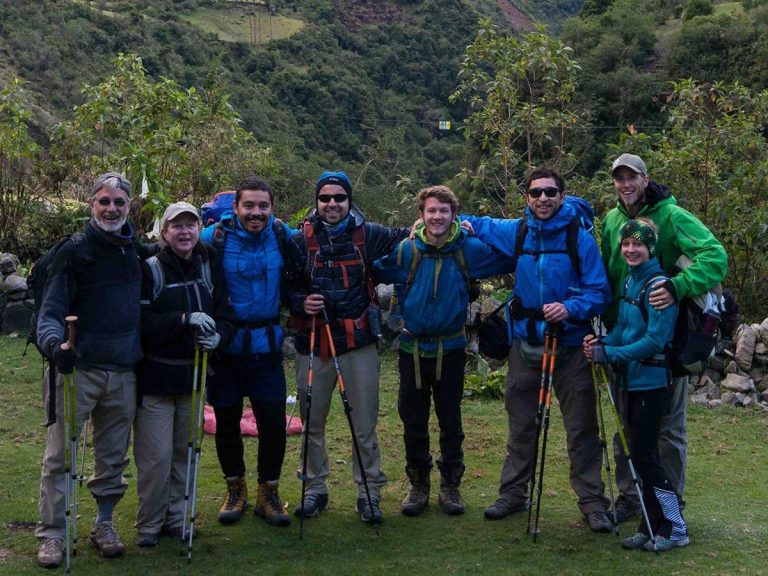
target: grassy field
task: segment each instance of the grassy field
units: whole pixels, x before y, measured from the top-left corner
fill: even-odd
[[[207,32],[215,33],[221,40],[228,42],[245,42],[266,43],[272,40],[290,36],[299,31],[304,25],[303,21],[279,13],[271,17],[266,10],[240,6],[222,6],[218,7],[201,8],[192,13],[181,15],[189,23]]]
[[[128,550],[122,559],[104,560],[84,544],[96,508],[85,487],[79,491],[81,553],[73,561],[73,574],[204,574],[208,576],[243,574],[341,575],[354,574],[592,574],[768,574],[768,502],[767,415],[743,410],[708,411],[692,405],[689,419],[690,449],[686,514],[693,542],[689,547],[658,556],[621,550],[617,536],[592,534],[580,518],[569,483],[560,413],[555,407],[548,452],[540,538],[535,546],[525,532],[525,513],[497,522],[484,521],[481,510],[495,499],[506,435],[505,415],[501,401],[464,401],[465,440],[467,471],[462,489],[469,511],[462,517],[449,517],[439,511],[435,495],[425,515],[414,520],[399,515],[399,503],[405,492],[402,430],[396,410],[397,369],[392,355],[384,355],[382,367],[382,399],[379,434],[385,468],[390,480],[382,499],[385,522],[376,529],[363,525],[354,511],[355,492],[351,483],[351,458],[346,421],[337,402],[328,422],[332,466],[330,511],[305,523],[304,538],[300,539],[297,519],[286,529],[272,528],[249,513],[236,525],[224,528],[215,521],[223,490],[212,438],[205,438],[198,506],[201,537],[196,541],[191,566],[177,543],[164,538],[156,549],[144,550],[135,546],[133,525],[136,503],[133,467],[129,468],[129,491],[116,510],[116,523]],[[3,410],[0,437],[0,575],[42,574],[35,563],[36,541],[32,532],[36,518],[39,470],[44,446],[43,411],[40,400],[40,359],[33,349],[22,359],[22,339],[0,338],[0,394]],[[290,436],[281,492],[291,511],[300,497],[300,484],[295,475],[301,438]],[[255,488],[255,439],[246,440],[250,486]],[[634,525],[621,525],[622,538],[633,531]]]

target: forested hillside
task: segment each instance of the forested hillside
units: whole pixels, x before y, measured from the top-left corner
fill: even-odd
[[[706,220],[730,250],[732,281],[750,303],[768,302],[758,279],[768,275],[765,184],[768,170],[768,0],[546,0],[83,0],[0,1],[0,249],[14,249],[29,257],[50,243],[50,236],[38,234],[42,217],[53,235],[70,229],[80,216],[68,210],[47,213],[38,201],[70,200],[94,171],[107,166],[124,169],[134,181],[146,181],[147,200],[135,217],[141,231],[172,198],[203,199],[248,172],[260,172],[276,185],[280,210],[287,217],[297,217],[309,203],[306,194],[320,169],[341,166],[353,176],[357,200],[373,218],[387,222],[410,222],[414,191],[426,184],[442,182],[454,185],[468,208],[512,215],[520,209],[518,187],[530,165],[547,161],[566,174],[572,186],[603,211],[616,201],[604,170],[620,150],[644,154],[654,177],[669,184],[681,204]]]

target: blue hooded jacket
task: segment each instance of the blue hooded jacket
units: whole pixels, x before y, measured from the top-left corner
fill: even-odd
[[[596,241],[589,232],[580,227],[577,240],[580,272],[574,271],[567,249],[567,232],[569,224],[576,216],[576,212],[569,202],[564,202],[558,212],[548,220],[538,220],[530,210],[526,207],[527,232],[523,247],[524,251],[560,251],[562,253],[520,254],[515,271],[509,268],[506,272],[515,272],[514,294],[526,309],[541,310],[544,304],[559,302],[564,303],[569,315],[560,338],[561,345],[576,347],[581,347],[583,337],[590,329],[588,323],[593,317],[602,313],[611,302],[611,292]],[[505,219],[469,216],[463,218],[471,223],[476,236],[510,257],[514,257],[517,231],[522,219]],[[513,339],[527,340],[526,321],[514,321]],[[539,345],[544,343],[545,321],[536,321],[536,333]]]
[[[652,258],[644,263],[634,268],[630,268],[630,274],[626,284],[626,298],[620,297],[618,322],[611,331],[603,340],[606,357],[609,362],[619,365],[623,383],[628,391],[648,390],[667,386],[668,375],[666,366],[654,366],[640,363],[644,360],[663,353],[666,346],[673,338],[678,309],[678,303],[658,311],[649,304],[648,300],[652,287],[647,289],[642,303],[638,301],[643,285],[654,277],[659,277],[661,282],[666,279],[657,260]],[[649,313],[647,323],[643,315],[641,305]]]
[[[282,345],[284,331],[278,322],[281,300],[280,286],[283,262],[279,241],[274,230],[274,215],[271,216],[264,229],[258,234],[250,233],[243,228],[235,214],[228,213],[220,220],[226,232],[224,253],[220,255],[230,299],[239,325],[232,340],[223,352],[237,355],[264,354],[279,350]],[[213,244],[215,226],[210,226],[201,231],[201,240]],[[243,327],[243,323],[268,323],[271,318],[275,323],[259,327]],[[274,350],[270,346],[268,330],[274,330]],[[286,227],[288,238],[294,232]]]
[[[413,282],[404,300],[400,294],[405,329],[401,335],[399,346],[402,351],[411,352],[414,336],[420,338],[453,337],[443,341],[444,351],[460,349],[466,346],[466,337],[462,331],[466,320],[466,309],[469,298],[467,285],[456,257],[457,249],[462,249],[468,273],[471,279],[482,278],[499,274],[509,269],[511,260],[478,239],[469,236],[465,230],[460,229],[458,221],[453,226],[453,233],[448,242],[438,248],[426,242],[423,224],[417,229],[413,244],[407,239],[402,242],[402,251],[397,248],[389,255],[375,262],[375,276],[378,281],[398,285],[404,289],[411,265],[414,245],[422,254]],[[419,341],[419,354],[423,356],[435,356],[438,349],[438,341]]]

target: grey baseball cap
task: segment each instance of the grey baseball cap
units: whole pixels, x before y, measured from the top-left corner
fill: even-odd
[[[619,156],[613,163],[611,169],[611,173],[614,174],[617,169],[623,166],[625,166],[637,173],[647,175],[647,169],[645,163],[639,156],[625,153]]]

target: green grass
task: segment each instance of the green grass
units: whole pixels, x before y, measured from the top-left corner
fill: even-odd
[[[239,7],[223,7],[201,8],[193,13],[181,15],[185,20],[204,31],[216,34],[221,40],[229,42],[245,42],[266,43],[272,40],[291,36],[300,30],[304,25],[303,21],[285,16],[279,13],[270,18],[269,13],[263,10],[256,11]]]
[[[212,438],[205,438],[198,506],[201,536],[195,544],[193,562],[188,565],[179,545],[165,538],[156,549],[142,550],[133,544],[136,500],[133,467],[129,468],[129,490],[116,510],[116,523],[127,548],[125,558],[105,561],[83,543],[94,516],[94,504],[85,487],[79,490],[81,552],[73,561],[73,574],[110,573],[136,575],[180,573],[210,576],[244,574],[340,575],[355,574],[608,574],[767,574],[768,506],[767,415],[743,410],[706,410],[691,405],[689,419],[690,451],[686,515],[693,540],[689,547],[656,557],[648,553],[623,551],[616,536],[592,534],[581,521],[569,483],[560,413],[553,407],[539,542],[535,546],[525,534],[526,514],[520,514],[499,522],[484,521],[481,510],[495,499],[506,436],[506,419],[501,401],[467,401],[463,404],[467,471],[462,489],[469,511],[462,517],[447,517],[438,510],[435,494],[424,517],[410,519],[399,515],[399,502],[405,492],[402,430],[396,410],[397,369],[392,355],[385,355],[382,367],[382,397],[379,433],[385,469],[391,479],[383,495],[384,523],[376,529],[363,525],[355,513],[347,423],[337,401],[328,422],[332,469],[330,511],[305,523],[304,539],[300,539],[297,519],[288,529],[271,528],[250,513],[236,525],[224,528],[215,521],[224,486],[217,463]],[[3,410],[0,441],[0,575],[42,574],[35,562],[36,543],[31,529],[35,521],[40,463],[44,447],[43,412],[40,400],[40,361],[34,349],[23,359],[21,339],[0,338],[0,394]],[[290,437],[280,493],[292,511],[300,497],[300,483],[295,477],[301,438]],[[250,487],[255,488],[254,465],[257,440],[246,440]],[[634,526],[622,525],[621,536],[630,534]]]

